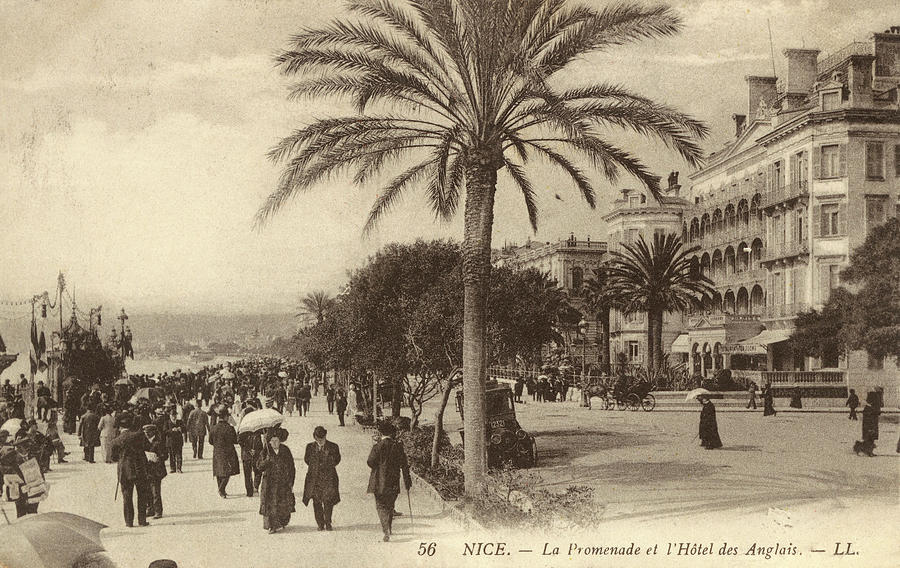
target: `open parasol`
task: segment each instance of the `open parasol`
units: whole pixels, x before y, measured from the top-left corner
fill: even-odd
[[[234,379],[236,375],[232,372],[228,370],[223,370],[219,372],[219,376],[223,379]]]
[[[129,378],[125,377],[124,377],[119,379],[115,382],[115,386],[133,386],[132,382]]]
[[[61,512],[51,512],[29,516],[11,525],[0,527],[0,541],[3,545],[0,549],[0,565],[14,567],[22,566],[48,568],[69,568],[86,555],[105,551],[100,539],[100,531],[107,526],[94,521],[74,514]]]
[[[700,396],[707,396],[712,395],[712,392],[706,389],[702,388],[695,388],[687,393],[685,401],[689,401],[697,398]]]
[[[151,402],[156,402],[164,398],[164,393],[162,389],[151,387],[146,387],[137,390],[130,400],[133,405],[135,403],[142,398]]]
[[[238,433],[253,432],[263,429],[278,426],[282,423],[284,418],[282,414],[271,408],[264,408],[264,409],[253,411],[248,413],[242,418],[238,427]]]
[[[287,372],[283,371],[281,371],[278,373],[278,377],[283,378],[287,378],[288,376]]]
[[[15,435],[21,427],[21,420],[17,418],[10,418],[0,426],[0,430],[5,430],[11,435]]]

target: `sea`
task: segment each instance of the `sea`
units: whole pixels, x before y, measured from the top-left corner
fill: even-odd
[[[213,366],[236,361],[240,359],[239,357],[227,357],[223,356],[204,361],[196,361],[189,357],[155,357],[130,359],[126,359],[126,371],[131,375],[158,375],[164,373],[171,373],[177,370],[188,371],[195,371],[207,366]],[[12,384],[19,383],[19,374],[24,374],[27,379],[29,376],[30,366],[28,353],[20,353],[17,361],[13,364],[0,375],[0,384],[8,378]],[[40,372],[35,375],[35,381],[45,380],[46,372]]]

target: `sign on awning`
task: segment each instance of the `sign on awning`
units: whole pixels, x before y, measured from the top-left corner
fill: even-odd
[[[737,342],[739,343],[720,345],[720,353],[725,354],[758,354],[765,355],[767,351],[765,346],[757,343],[753,343]]]
[[[764,330],[756,336],[734,343],[720,346],[720,352],[724,354],[766,354],[768,345],[785,341],[790,338],[791,330]]]

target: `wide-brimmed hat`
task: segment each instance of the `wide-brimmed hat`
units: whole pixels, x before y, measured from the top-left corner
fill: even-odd
[[[270,434],[270,438],[275,437],[279,438],[281,442],[285,442],[288,437],[288,432],[285,428],[277,427],[271,430]]]
[[[154,424],[147,424],[142,427],[142,428],[145,433],[152,434],[157,434],[158,432],[158,427]]]

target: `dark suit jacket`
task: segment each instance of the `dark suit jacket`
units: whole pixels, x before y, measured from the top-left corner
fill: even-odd
[[[220,421],[210,429],[209,438],[209,442],[213,447],[213,473],[215,477],[225,477],[240,474],[240,467],[235,446],[238,443],[236,431],[231,425],[226,422]]]
[[[209,417],[206,412],[199,408],[195,408],[187,417],[187,432],[192,441],[196,439],[205,437],[206,434],[209,427]]]
[[[390,438],[382,438],[372,449],[368,458],[367,463],[371,469],[367,492],[377,495],[397,495],[400,491],[399,478],[402,471],[407,490],[412,486],[407,458],[402,444]]]
[[[146,437],[142,432],[127,430],[122,433],[113,440],[110,445],[111,460],[118,462],[118,472],[119,480],[146,481],[148,473],[148,462],[144,451],[149,451],[149,445]]]
[[[78,434],[81,438],[80,445],[83,447],[96,447],[100,445],[100,432],[99,427],[100,417],[92,411],[87,411],[82,417],[78,427]]]
[[[336,505],[340,500],[339,493],[339,480],[336,467],[341,461],[339,445],[327,440],[320,451],[315,441],[306,445],[304,460],[308,467],[304,485],[303,502],[305,506],[311,498],[326,504]]]

